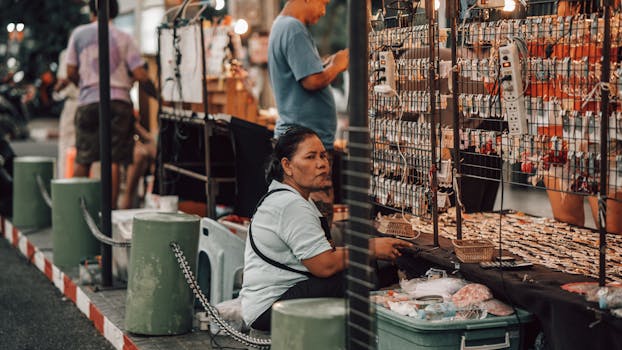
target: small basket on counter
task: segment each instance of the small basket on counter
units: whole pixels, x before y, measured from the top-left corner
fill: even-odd
[[[495,245],[489,240],[485,239],[453,239],[452,242],[456,256],[462,263],[477,263],[485,261],[491,261],[493,258]]]

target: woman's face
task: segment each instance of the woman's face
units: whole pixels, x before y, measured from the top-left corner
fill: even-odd
[[[320,139],[316,135],[311,135],[299,143],[296,151],[291,159],[283,158],[281,161],[286,178],[286,182],[306,192],[316,191],[325,189],[331,186],[331,182],[329,164],[327,153]]]

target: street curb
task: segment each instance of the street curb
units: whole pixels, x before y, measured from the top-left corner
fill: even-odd
[[[118,327],[113,323],[100,311],[83,290],[72,281],[70,277],[66,275],[57,267],[35,246],[8,220],[0,215],[0,235],[6,239],[12,246],[16,248],[52,282],[57,288],[62,293],[75,304],[78,309],[90,320],[92,321],[95,328],[118,350],[138,350],[138,348],[128,336]]]

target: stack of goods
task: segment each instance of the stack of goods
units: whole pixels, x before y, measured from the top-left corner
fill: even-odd
[[[383,291],[371,297],[372,301],[394,312],[420,320],[435,321],[465,320],[486,318],[490,314],[496,316],[507,316],[514,313],[514,308],[494,298],[488,287],[480,284],[470,283],[462,279],[442,277],[435,279],[425,279],[401,280],[400,289]]]
[[[463,239],[487,239],[492,241],[495,245],[499,245],[499,226],[501,222],[501,240],[502,248],[520,257],[533,263],[542,265],[554,270],[572,274],[578,274],[598,278],[598,262],[599,234],[591,230],[577,227],[551,219],[528,216],[520,212],[504,214],[500,221],[499,214],[491,213],[463,214]],[[606,255],[607,267],[607,282],[622,282],[622,236],[608,235],[607,239],[608,243]],[[452,209],[449,213],[439,216],[439,235],[449,239],[455,238],[456,234],[455,214]],[[420,230],[430,224],[423,221],[413,222],[415,230]]]

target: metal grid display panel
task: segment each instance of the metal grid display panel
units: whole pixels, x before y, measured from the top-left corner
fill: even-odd
[[[432,218],[432,187],[433,152],[432,147],[433,135],[439,127],[431,124],[439,119],[431,117],[439,110],[440,100],[437,88],[433,86],[438,70],[438,49],[431,62],[430,50],[438,41],[438,32],[436,23],[431,29],[428,24],[409,25],[415,23],[428,23],[424,13],[411,14],[410,22],[398,21],[406,26],[372,30],[369,35],[370,60],[368,65],[370,81],[369,97],[369,125],[372,150],[372,175],[370,185],[370,195],[374,203],[384,211],[401,211],[421,217]],[[385,74],[392,64],[385,62],[387,55],[394,61],[394,79],[387,78]],[[381,90],[376,86],[391,86],[390,90]]]
[[[610,106],[610,114],[608,119],[607,146],[608,153],[607,172],[607,186],[608,188],[606,196],[611,200],[608,204],[608,208],[610,215],[616,216],[620,220],[619,215],[621,215],[620,206],[622,202],[622,99],[622,14],[619,9],[613,15],[611,19],[611,69],[609,89]]]
[[[458,95],[458,108],[461,125],[460,131],[463,175],[496,180],[500,179],[501,160],[505,161],[508,169],[506,181],[520,185],[544,187],[548,189],[583,195],[597,194],[599,190],[601,143],[600,131],[602,115],[601,89],[610,89],[614,84],[601,83],[604,23],[603,14],[590,13],[564,17],[543,16],[487,22],[473,22],[459,26],[459,43],[462,47],[457,63],[459,72]],[[526,127],[519,133],[508,132],[508,110],[504,85],[506,81],[501,72],[502,50],[505,45],[514,45],[519,51],[520,76],[522,88],[520,95],[528,121]],[[610,125],[618,125],[618,98],[611,100],[609,117]],[[616,127],[611,127],[609,154],[615,155],[619,148]],[[613,45],[611,59],[614,63],[618,60],[617,45]],[[617,36],[618,24],[614,16],[612,34]],[[617,184],[617,175],[608,177],[614,188]],[[610,159],[611,168],[617,170],[618,163]]]

